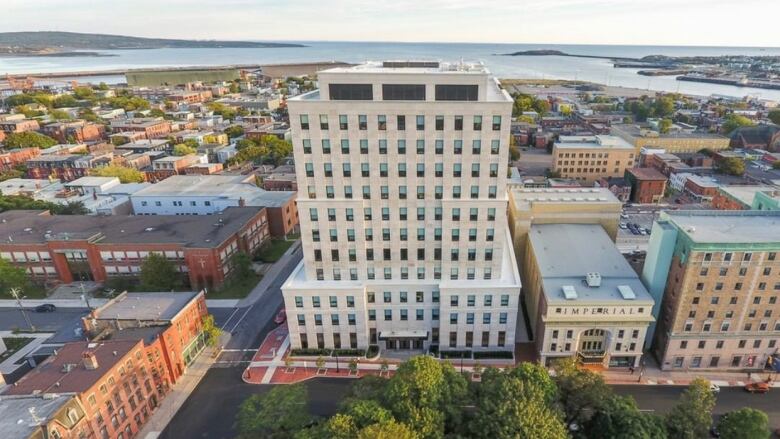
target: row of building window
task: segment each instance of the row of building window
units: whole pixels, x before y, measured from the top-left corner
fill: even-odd
[[[395,127],[389,127],[391,129],[402,131],[406,130],[407,123],[407,119],[406,115],[397,115],[395,118]],[[375,128],[380,131],[388,130],[388,119],[387,115],[377,115]],[[424,131],[426,126],[426,115],[416,115],[413,120],[416,131]],[[452,130],[461,132],[464,128],[464,116],[452,116]],[[331,125],[327,114],[320,114],[317,119],[320,130],[329,130]],[[437,114],[434,118],[434,127],[436,131],[444,131],[446,125],[445,120],[445,116]],[[350,116],[342,114],[338,116],[338,126],[339,130],[348,130],[350,123]],[[369,126],[368,115],[357,115],[357,125],[359,130],[368,130]],[[475,131],[482,131],[484,126],[483,121],[483,116],[479,115],[475,115],[472,119],[472,129]],[[309,130],[311,126],[310,118],[308,114],[301,114],[299,118],[301,130]],[[498,115],[493,115],[490,126],[493,131],[501,131],[502,116]]]
[[[465,347],[470,348],[474,346],[474,331],[464,331]],[[341,334],[335,331],[332,335],[332,344],[335,349],[342,349]],[[481,331],[481,347],[489,347],[491,331]],[[497,331],[497,339],[496,346],[500,347],[504,347],[506,343],[506,331]],[[319,349],[325,349],[325,333],[316,333],[316,347]],[[449,347],[453,348],[457,347],[458,331],[451,331],[449,334]],[[306,349],[310,347],[307,333],[303,332],[299,334],[301,348]],[[432,344],[439,344],[439,328],[432,328],[430,336],[430,340]],[[357,349],[357,335],[354,331],[349,333],[350,344],[350,348]],[[370,334],[370,344],[377,344],[378,341],[375,330],[373,327]],[[395,340],[386,340],[387,349],[393,349],[397,346]]]
[[[720,261],[725,262],[731,262],[734,258],[734,252],[729,252],[717,253],[705,252],[702,261],[705,262],[711,262],[717,260],[712,258],[715,255],[721,256]],[[752,260],[752,252],[746,252],[742,254],[742,262],[748,262]],[[767,260],[772,261],[776,260],[776,252],[769,252],[767,255]]]
[[[321,139],[320,144],[322,154],[332,154],[333,150],[330,139]],[[379,139],[377,143],[377,151],[380,155],[384,155],[388,154],[388,143],[387,139]],[[403,155],[407,154],[407,139],[398,139],[396,143],[396,149],[397,153]],[[417,139],[414,141],[415,147],[415,153],[421,155],[426,153],[425,139]],[[456,155],[463,155],[463,140],[455,139],[452,145],[452,153]],[[471,153],[477,155],[482,154],[482,143],[481,139],[472,140]],[[370,154],[369,144],[367,139],[359,139],[359,150],[360,154]],[[444,140],[438,139],[434,141],[434,154],[439,155],[444,154]],[[350,139],[342,139],[339,144],[341,154],[350,154]],[[302,141],[302,147],[304,154],[312,154],[312,144],[311,139],[305,138]],[[490,154],[499,154],[500,150],[500,140],[494,139],[490,141]]]
[[[719,304],[720,298],[719,296],[711,296],[710,299],[710,304],[715,305]],[[731,296],[729,302],[730,305],[736,305],[738,302],[738,296]],[[691,302],[694,306],[701,303],[700,297],[693,297]],[[769,304],[776,304],[777,300],[777,296],[771,296],[768,300]],[[752,303],[757,305],[761,303],[761,296],[755,296]],[[775,290],[780,290],[778,287],[780,284],[775,284]],[[764,290],[766,284],[762,284],[764,288],[757,288],[760,290]],[[761,287],[761,285],[758,286]]]
[[[426,261],[426,253],[424,248],[418,248],[416,251],[416,260],[421,261]],[[356,249],[347,249],[348,261],[353,262],[357,262],[357,254]],[[476,249],[468,249],[466,253],[468,261],[477,261],[477,253]],[[339,249],[332,249],[331,254],[330,261],[335,262],[339,262],[341,258]],[[401,248],[398,257],[401,261],[406,261],[410,259],[407,248]],[[493,261],[493,248],[484,249],[484,261]],[[460,253],[459,249],[452,249],[450,253],[450,261],[459,261],[460,257]],[[322,249],[314,249],[314,259],[317,263],[323,261]],[[393,260],[391,253],[391,249],[383,249],[383,261],[389,261]],[[434,260],[440,261],[442,258],[441,248],[434,248]],[[404,237],[402,241],[406,240]]]
[[[452,221],[462,221],[460,220],[467,217],[461,213],[466,209],[456,208],[452,208],[450,217]],[[480,209],[475,207],[468,209],[468,221],[476,221],[480,220]],[[333,208],[327,208],[327,221],[337,221],[341,220],[337,216],[337,209]],[[408,221],[408,208],[401,206],[398,210],[398,220],[403,221]],[[389,207],[381,207],[381,220],[386,221],[391,220],[391,212]],[[416,219],[422,221],[426,219],[426,207],[416,207]],[[373,209],[369,207],[363,208],[363,219],[367,221],[373,220]],[[486,217],[487,221],[494,221],[496,217],[496,208],[486,208]],[[349,221],[354,221],[354,212],[353,208],[346,208],[344,211],[344,220]],[[317,208],[309,208],[309,216],[311,221],[319,221],[319,212]],[[434,220],[441,221],[443,216],[443,208],[437,206],[434,210]]]
[[[396,310],[399,321],[409,321],[409,310],[405,309]],[[416,321],[425,321],[425,309],[417,309],[413,310]],[[489,312],[481,313],[481,320],[482,324],[491,324],[493,314]],[[383,321],[393,321],[394,310],[386,309],[383,312]],[[340,314],[330,314],[331,326],[339,326],[341,322]],[[465,317],[463,320],[467,324],[475,324],[475,313],[464,313]],[[508,321],[508,313],[501,311],[498,315],[498,324],[506,324]],[[323,326],[323,314],[313,314],[314,326]],[[430,318],[433,321],[440,321],[440,313],[439,309],[431,309]],[[351,313],[347,315],[347,324],[350,326],[356,326],[356,315]],[[373,309],[368,309],[368,321],[377,321],[377,312]],[[450,313],[449,324],[458,324],[459,318],[459,313]],[[306,326],[306,316],[303,314],[297,314],[297,322],[299,326]]]
[[[399,185],[396,193],[394,194],[393,199],[408,199],[408,186],[404,185]],[[472,185],[470,188],[469,199],[479,199],[480,195],[480,185]],[[451,195],[453,199],[462,199],[462,189],[460,185],[452,186],[452,191]],[[424,185],[418,185],[416,188],[416,199],[426,199],[426,190]],[[362,199],[372,199],[371,186],[365,184],[362,188]],[[334,186],[325,185],[325,197],[328,199],[335,199],[335,193]],[[351,185],[343,186],[343,195],[345,199],[353,199],[353,189]],[[444,187],[436,185],[434,189],[433,199],[443,199]],[[390,199],[390,193],[389,186],[380,186],[380,199]],[[497,199],[497,186],[492,185],[488,187],[488,199]],[[317,199],[317,193],[315,186],[311,185],[307,189],[309,199]]]
[[[609,158],[611,153],[581,153],[583,152],[577,153],[570,153],[558,153],[557,157],[560,158]],[[628,157],[632,159],[634,158],[634,154],[629,152]]]
[[[397,298],[398,303],[409,303],[409,295],[407,291],[399,291]],[[477,295],[465,295],[466,306],[475,307],[477,300]],[[493,294],[484,294],[482,297],[483,306],[493,306]],[[414,298],[416,303],[425,303],[425,291],[415,291]],[[331,308],[339,308],[339,300],[338,296],[328,296],[328,302]],[[383,303],[393,303],[393,293],[389,291],[382,292]],[[367,303],[371,304],[376,303],[376,293],[369,290],[366,294]],[[440,295],[439,291],[433,291],[430,293],[431,303],[440,303]],[[500,297],[500,306],[505,307],[509,305],[509,294],[502,294]],[[345,296],[345,303],[348,308],[355,307],[355,300],[354,296]],[[296,308],[304,308],[304,300],[303,296],[294,296]],[[455,294],[450,297],[450,305],[454,307],[458,306],[461,297]],[[317,308],[321,307],[321,298],[317,296],[311,297],[312,307]]]
[[[706,367],[713,368],[720,367],[720,356],[710,356],[708,363],[703,363],[703,358],[700,356],[693,356],[687,367],[694,368]],[[744,357],[740,355],[732,356],[730,367],[741,367],[743,364],[743,358],[746,358],[745,365],[749,367],[752,367],[756,357],[754,356],[750,356]],[[678,368],[683,368],[686,357],[678,356],[673,359],[673,367]]]
[[[461,270],[457,267],[452,267],[450,270],[449,280],[457,280],[461,279]],[[475,267],[467,267],[466,272],[465,280],[475,280],[477,276]],[[400,267],[400,271],[399,276],[395,279],[409,280],[409,267]],[[427,275],[425,267],[418,267],[416,271],[416,279],[421,280],[427,279]],[[483,267],[481,279],[488,280],[492,279],[492,267]],[[383,269],[383,280],[393,280],[393,270],[390,266]],[[366,270],[366,279],[371,280],[376,280],[376,271],[374,267],[368,267]],[[433,275],[433,279],[438,280],[442,278],[442,266],[434,266]],[[349,280],[359,280],[357,268],[348,268]],[[323,268],[315,268],[316,279],[319,281],[325,280],[325,273]],[[341,268],[333,268],[332,275],[332,280],[342,280]]]
[[[626,336],[626,332],[623,328],[617,331],[616,336],[617,339],[622,339]],[[551,333],[551,339],[558,339],[561,334],[561,330],[553,330]],[[565,339],[572,339],[574,334],[573,330],[566,330],[565,335]],[[640,331],[635,329],[631,331],[631,338],[636,339],[639,337]],[[589,331],[585,331],[584,335],[596,335],[589,332]]]
[[[561,350],[558,350],[559,344],[553,341],[550,345],[550,352],[572,352],[572,344],[569,342],[563,343]],[[616,342],[615,345],[614,352],[623,352],[623,342]],[[638,345],[634,342],[628,343],[628,351],[635,351]]]
[[[478,228],[468,228],[468,242],[476,242],[478,239]],[[339,229],[329,229],[329,242],[339,242]],[[450,238],[451,242],[460,242],[460,228],[451,229]],[[387,228],[382,228],[381,232],[382,236],[382,241],[392,241],[392,236],[391,229]],[[426,237],[426,228],[418,228],[416,232],[417,241],[425,241]],[[366,228],[364,231],[364,237],[365,241],[373,241],[374,237],[373,228]],[[486,229],[484,237],[485,241],[492,242],[495,236],[494,229]],[[346,229],[347,242],[355,242],[355,229]],[[434,241],[442,241],[442,228],[434,228]],[[320,230],[312,230],[312,242],[320,242],[321,238]],[[405,229],[400,229],[398,238],[405,241],[408,237],[408,234],[404,233]],[[372,253],[373,258],[373,248]]]
[[[708,347],[707,340],[700,340],[696,342],[696,349],[705,349]],[[760,338],[753,341],[752,346],[753,349],[758,349],[762,347],[763,342]],[[681,340],[679,346],[680,349],[688,349],[689,345],[689,340]],[[768,340],[767,347],[771,349],[776,347],[777,343],[777,340],[772,339]],[[724,346],[724,340],[715,340],[715,349],[722,349]],[[738,348],[742,349],[746,348],[748,344],[748,340],[739,340],[738,344]]]
[[[176,200],[178,201],[171,201],[171,205],[175,207],[182,207],[184,202]],[[188,206],[196,206],[198,205],[197,201],[189,201]],[[210,206],[212,205],[211,201],[204,201],[201,203],[205,206]],[[141,206],[147,207],[150,202],[147,201],[141,201]],[[154,205],[158,207],[162,206],[162,201],[154,201]]]
[[[397,167],[396,177],[408,177],[407,163],[399,163]],[[343,163],[341,173],[343,177],[353,177],[352,163]],[[463,177],[462,163],[454,163],[451,170],[452,177]],[[360,163],[360,177],[371,177],[370,167],[369,163]],[[333,177],[334,172],[332,163],[323,163],[323,175],[328,178]],[[417,163],[415,169],[415,177],[426,177],[425,164]],[[314,163],[308,162],[304,165],[305,171],[307,177],[315,177]],[[435,163],[434,177],[444,177],[444,163]],[[388,167],[388,163],[380,163],[379,168],[379,177],[389,177]],[[473,163],[471,166],[470,177],[480,177],[480,163]],[[499,165],[495,163],[489,165],[489,171],[488,175],[491,177],[498,177]]]
[[[763,321],[758,324],[757,329],[759,331],[768,331],[770,326],[769,322]],[[712,322],[705,321],[702,325],[701,332],[710,332],[712,329]],[[731,322],[727,321],[721,322],[720,331],[723,332],[728,332],[731,326]],[[694,327],[694,322],[686,322],[683,328],[684,332],[692,332]],[[753,331],[753,323],[748,322],[743,325],[743,331]],[[780,321],[774,323],[774,331],[780,331]]]

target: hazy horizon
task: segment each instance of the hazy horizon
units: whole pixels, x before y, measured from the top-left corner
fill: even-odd
[[[357,0],[329,2],[298,0],[283,2],[264,0],[223,0],[219,2],[204,0],[115,0],[110,2],[98,0],[3,0],[4,14],[0,14],[0,29],[5,32],[20,31],[58,31],[107,34],[159,38],[215,40],[429,43],[611,45],[641,46],[778,47],[775,18],[780,15],[780,4],[763,0],[744,0],[736,7],[731,0],[657,0],[651,3],[631,0],[495,0],[486,4],[473,0],[378,0],[370,4]],[[45,23],[47,29],[30,29],[30,23]],[[737,19],[740,11],[747,12],[751,22]]]

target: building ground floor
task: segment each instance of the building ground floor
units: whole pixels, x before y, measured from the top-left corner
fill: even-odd
[[[661,369],[665,371],[698,369],[705,370],[744,371],[750,370],[757,371],[774,369],[780,354],[780,334],[755,334],[729,335],[719,334],[715,336],[708,334],[681,335],[676,334],[667,337],[661,336],[654,348],[654,353],[659,362]]]

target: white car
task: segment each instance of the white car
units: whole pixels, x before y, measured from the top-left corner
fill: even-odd
[[[710,391],[715,394],[717,394],[720,392],[720,388],[717,384],[711,383],[710,384]]]
[[[627,229],[627,224],[625,223],[620,223],[619,226],[622,229]]]

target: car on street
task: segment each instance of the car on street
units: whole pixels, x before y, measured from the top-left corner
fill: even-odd
[[[52,312],[56,311],[56,306],[53,304],[48,303],[46,304],[42,304],[34,308],[35,312],[40,313]]]
[[[624,223],[621,222],[619,225],[620,228],[623,229],[627,229],[628,226]]]
[[[276,315],[273,321],[277,324],[281,324],[285,322],[286,318],[286,313],[285,309],[281,309]]]
[[[717,394],[720,392],[720,388],[717,384],[711,383],[710,384],[710,390],[713,394]]]
[[[630,217],[627,214],[623,213],[621,213],[620,216],[621,219],[627,219]]]
[[[746,385],[745,390],[751,393],[757,393],[764,394],[769,392],[770,387],[769,383],[763,382],[754,382]]]

